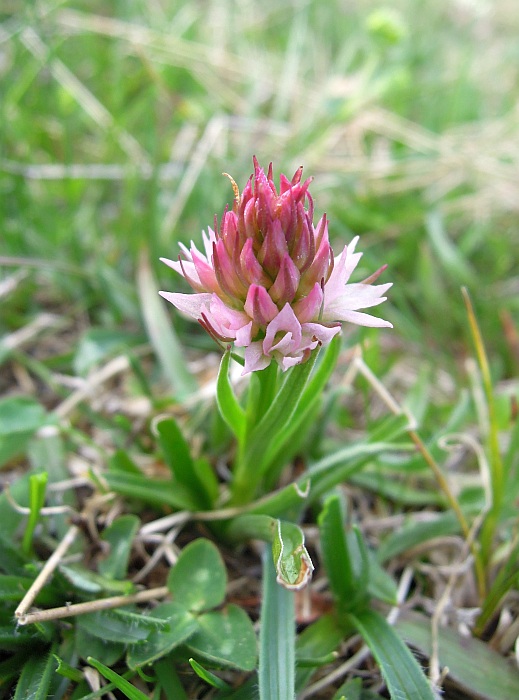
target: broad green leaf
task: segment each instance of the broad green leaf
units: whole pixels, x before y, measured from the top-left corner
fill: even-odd
[[[162,367],[165,377],[169,382],[172,389],[181,401],[197,390],[197,383],[188,368],[185,359],[185,353],[182,348],[164,307],[164,303],[157,294],[159,289],[148,260],[147,252],[143,249],[140,256],[137,279],[139,294],[143,316],[148,335]]]
[[[216,396],[219,411],[224,420],[240,443],[245,436],[246,422],[245,412],[238,400],[235,394],[228,375],[231,356],[230,349],[223,355],[218,374]]]
[[[134,686],[127,680],[109,668],[99,661],[92,657],[88,657],[87,661],[92,666],[106,679],[114,683],[115,687],[121,691],[130,700],[148,700],[148,696],[143,693]]]
[[[38,429],[49,423],[49,418],[41,404],[29,397],[11,397],[0,400],[0,467],[16,456],[21,454],[26,450],[29,440]]]
[[[276,573],[273,561],[267,546],[262,555],[263,567],[263,591],[260,623],[259,654],[259,668],[258,672],[260,700],[293,700],[295,695],[295,620],[294,593],[279,585],[276,580]]]
[[[113,521],[110,526],[103,531],[101,539],[109,544],[110,548],[107,556],[99,562],[98,568],[100,573],[107,578],[120,579],[124,579],[127,573],[128,562],[134,538],[140,525],[140,521],[138,517],[134,515],[127,514],[120,517]]]
[[[150,612],[149,616],[157,619],[166,625],[166,629],[158,629],[151,632],[144,641],[133,645],[128,649],[127,660],[128,666],[134,669],[154,662],[164,656],[183,643],[198,630],[198,624],[196,618],[179,603],[175,602],[167,602],[159,605]]]
[[[176,485],[181,485],[185,493],[189,495],[192,505],[192,509],[204,509],[212,507],[204,484],[198,477],[194,462],[191,456],[189,446],[182,433],[176,421],[172,418],[166,418],[155,422],[154,428],[166,462],[171,471],[174,483],[173,489]]]
[[[449,676],[471,696],[484,700],[517,700],[519,696],[519,670],[485,643],[477,639],[459,635],[454,629],[440,628],[438,634],[438,652],[440,664],[449,668]],[[396,630],[408,643],[417,648],[425,655],[430,655],[432,650],[431,631],[431,624],[429,619],[417,613],[406,613],[396,623]]]
[[[368,608],[348,614],[348,618],[360,633],[373,655],[378,664],[392,698],[399,700],[405,698],[411,700],[434,700],[434,694],[427,679],[415,658],[395,630],[380,613]]]
[[[75,651],[80,658],[85,660],[93,653],[103,658],[104,662],[109,665],[116,663],[123,655],[126,648],[126,645],[120,641],[114,642],[92,635],[79,625],[76,625],[74,632],[74,641]]]
[[[31,656],[24,664],[16,689],[13,700],[45,700],[52,695],[51,688],[51,684],[55,677],[56,663],[53,650],[44,655]]]
[[[231,690],[231,686],[213,673],[206,669],[194,659],[190,658],[189,662],[196,675],[210,685],[220,690],[226,691]]]
[[[224,600],[227,577],[224,563],[216,545],[204,538],[199,538],[188,545],[182,550],[176,563],[170,570],[167,583],[169,589],[175,601],[183,605],[185,609],[198,612],[211,609],[221,604]]]
[[[79,616],[76,625],[87,631],[89,635],[96,636],[107,641],[129,644],[142,641],[148,638],[152,631],[168,631],[168,622],[154,616],[129,612],[121,608],[112,610],[103,610]]]
[[[257,655],[256,637],[252,623],[245,611],[240,606],[229,604],[224,609],[201,614],[198,619],[198,629],[188,640],[186,645],[192,654],[220,667],[236,668],[246,671],[252,671],[255,667]]]
[[[304,545],[304,534],[300,527],[292,523],[279,520],[275,531],[272,546],[272,553],[277,575],[277,582],[289,590],[299,590],[309,583],[314,568],[309,555]]]
[[[352,475],[351,483],[364,489],[369,490],[400,504],[410,506],[424,506],[431,505],[446,506],[446,499],[443,493],[439,491],[435,483],[431,482],[429,486],[425,485],[420,488],[414,488],[401,479],[399,475],[388,474],[388,469],[382,466],[377,469],[371,469]]]

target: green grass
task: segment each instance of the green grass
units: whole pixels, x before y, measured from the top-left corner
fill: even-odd
[[[252,154],[290,176],[301,163],[312,176],[317,215],[327,212],[336,249],[359,233],[364,254],[357,279],[387,262],[384,280],[394,281],[384,313],[395,324],[392,332],[353,331],[344,341],[339,380],[351,366],[348,350],[360,341],[368,367],[417,420],[420,435],[471,523],[482,505],[480,469],[495,474],[499,446],[509,487],[485,528],[479,582],[484,601],[472,598],[473,581],[464,580],[461,609],[484,603],[487,642],[510,588],[517,589],[517,567],[500,568],[517,549],[517,519],[512,500],[517,488],[517,375],[519,368],[519,159],[517,11],[513,0],[490,3],[399,0],[386,6],[373,1],[261,3],[214,0],[41,1],[5,0],[0,11],[0,393],[14,404],[2,404],[3,416],[20,410],[19,396],[30,396],[44,406],[46,416],[24,431],[25,413],[0,428],[0,454],[10,452],[0,475],[20,504],[31,508],[31,529],[2,495],[0,506],[6,537],[25,544],[26,562],[0,538],[9,576],[35,577],[37,561],[45,561],[67,529],[64,516],[39,517],[22,474],[49,472],[46,505],[84,507],[84,495],[52,485],[79,473],[104,494],[104,472],[133,474],[138,495],[142,467],[151,476],[165,477],[150,422],[164,410],[175,414],[194,456],[221,466],[233,449],[230,434],[209,400],[190,401],[189,367],[204,387],[216,378],[220,351],[201,329],[165,308],[172,335],[156,333],[165,319],[154,318],[153,289],[180,289],[178,276],[157,262],[160,256],[176,258],[179,241],[197,240],[233,195],[225,170],[242,186],[252,170]],[[303,458],[314,462],[358,439],[397,445],[385,455],[361,458],[351,486],[360,503],[359,524],[404,516],[410,525],[446,506],[421,455],[410,458],[407,432],[391,432],[382,421],[388,410],[363,375],[351,385],[329,389]],[[20,649],[46,649],[41,659],[30,655],[15,698],[41,673],[51,694],[63,697],[67,685],[53,669],[54,652],[66,664],[83,669],[90,655],[151,694],[167,677],[175,687],[183,682],[188,662],[147,682],[128,672],[121,655],[103,656],[101,644],[79,628],[80,642],[48,623]],[[419,528],[420,542],[405,532],[392,543],[394,573],[408,561],[401,553],[423,545],[425,554],[409,554],[416,565],[438,566],[446,549],[435,555],[432,538],[459,531],[449,524]],[[490,374],[482,381],[467,311],[460,288],[468,289],[487,354]],[[6,679],[0,698],[16,687],[19,648],[11,638],[0,660]],[[170,512],[145,502],[117,497],[115,508],[135,513],[143,522]],[[78,601],[93,596],[85,581],[70,587],[61,571],[55,593]],[[435,577],[418,570],[415,582],[430,606],[439,604]],[[220,545],[235,572],[254,570],[255,557],[241,562],[234,549]],[[438,438],[454,432],[465,447],[454,455],[438,448]],[[88,553],[90,569],[97,570],[98,551],[79,539],[74,553]],[[0,598],[0,629],[12,625],[12,605]],[[187,698],[206,685],[191,671],[184,688]],[[111,523],[109,506],[96,508],[94,519],[100,529]],[[59,429],[53,438],[31,437],[36,427],[50,423]],[[323,658],[330,652],[316,631],[312,655]],[[370,542],[376,550],[390,532],[373,527]],[[513,647],[505,635],[491,644],[507,657]],[[107,378],[99,375],[117,357],[128,358]],[[298,668],[296,688],[317,682]],[[113,595],[110,582],[97,580],[98,596]],[[61,403],[80,388],[86,392],[75,406]],[[179,549],[202,532],[189,525]],[[224,680],[237,687],[243,679],[224,668]],[[176,550],[169,542],[161,566],[173,562]],[[133,557],[127,577],[136,575],[144,560]],[[177,387],[174,363],[187,364]],[[489,381],[493,392],[492,421],[488,423]],[[326,690],[330,699],[345,677]],[[83,680],[77,698],[90,692]],[[86,391],[86,376],[99,393]],[[509,700],[502,688],[493,700]],[[243,697],[256,685],[251,675]]]

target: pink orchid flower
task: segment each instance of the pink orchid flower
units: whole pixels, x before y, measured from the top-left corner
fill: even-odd
[[[181,244],[182,255],[176,260],[160,259],[184,277],[195,293],[159,292],[162,296],[182,312],[195,319],[216,339],[244,348],[245,362],[243,374],[264,369],[274,360],[285,370],[306,361],[317,345],[326,346],[341,329],[341,322],[374,327],[392,327],[389,322],[360,311],[382,303],[391,284],[372,285],[385,268],[381,268],[362,283],[348,282],[362,255],[355,252],[358,236],[335,259],[329,241],[326,214],[313,226],[313,201],[308,191],[311,178],[301,182],[302,168],[297,170],[291,181],[281,174],[279,195],[273,180],[271,163],[266,175],[254,157],[254,172],[241,195],[235,182],[231,179],[235,196],[232,210],[226,209],[218,226],[203,234],[203,251],[198,250],[193,241],[189,249]]]

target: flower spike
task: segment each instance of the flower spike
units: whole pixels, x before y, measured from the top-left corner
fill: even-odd
[[[362,255],[355,252],[358,236],[335,258],[329,241],[327,216],[323,215],[315,227],[313,223],[314,204],[309,189],[312,177],[302,181],[303,167],[298,168],[291,180],[282,174],[278,191],[274,182],[272,162],[266,173],[253,156],[254,171],[241,193],[232,176],[223,174],[230,179],[234,197],[233,207],[225,209],[219,224],[215,215],[214,228],[203,234],[204,252],[200,252],[192,242],[190,249],[181,245],[182,254],[177,261],[160,258],[163,262],[183,276],[195,293],[191,295],[166,292],[159,293],[182,312],[194,318],[219,343],[232,343],[245,349],[244,374],[266,368],[274,360],[284,370],[306,361],[318,345],[327,345],[346,323],[375,327],[392,327],[389,322],[358,310],[380,305],[391,284],[373,285],[385,269],[385,265],[359,283],[348,282]]]

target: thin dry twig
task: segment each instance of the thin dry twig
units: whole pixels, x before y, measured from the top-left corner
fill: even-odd
[[[56,549],[49,558],[20,603],[15,611],[15,616],[20,624],[26,624],[22,620],[26,619],[26,615],[28,610],[41,590],[45,585],[68,549],[74,541],[79,531],[78,526],[72,525],[69,529]]]
[[[169,589],[165,586],[146,590],[130,595],[124,595],[101,599],[44,610],[27,613],[18,616],[18,624],[24,625],[76,616],[94,612],[102,610],[106,610],[166,597],[169,593]]]

